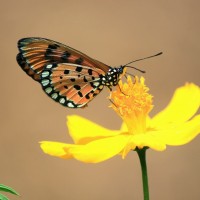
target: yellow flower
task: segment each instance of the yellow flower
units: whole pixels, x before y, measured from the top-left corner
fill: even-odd
[[[152,118],[149,117],[149,113],[153,107],[152,102],[152,96],[147,92],[149,91],[144,82],[144,78],[135,77],[134,83],[129,76],[126,83],[119,82],[119,87],[111,95],[112,104],[111,106],[123,120],[123,122],[120,130],[109,130],[79,116],[73,115],[67,117],[67,125],[69,129],[69,132],[75,144],[69,144],[57,142],[53,142],[45,141],[41,142],[41,147],[45,153],[65,159],[74,158],[80,161],[88,163],[97,163],[108,159],[116,155],[121,155],[124,159],[130,150],[134,150],[136,147],[140,149],[144,147],[149,147],[158,151],[162,151],[166,149],[166,145],[182,145],[189,142],[200,133],[200,115],[193,116],[198,111],[200,104],[200,88],[196,85],[192,83],[188,83],[184,86],[177,89],[169,105],[163,110]]]

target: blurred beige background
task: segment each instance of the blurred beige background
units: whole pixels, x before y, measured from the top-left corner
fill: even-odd
[[[0,104],[1,108],[0,168],[0,182],[15,188],[22,196],[16,197],[9,195],[10,199],[37,200],[45,199],[52,200],[57,199],[80,200],[138,200],[142,199],[142,193],[141,176],[138,158],[134,152],[130,152],[127,158],[123,161],[119,156],[99,164],[84,164],[74,160],[66,161],[45,155],[40,149],[38,142],[42,140],[63,141],[71,142],[65,124],[66,115],[76,114],[87,118],[108,128],[115,129],[120,128],[121,120],[113,111],[108,108],[109,102],[106,98],[109,94],[107,88],[94,100],[90,104],[88,108],[73,110],[65,108],[55,103],[45,95],[39,85],[30,78],[21,70],[16,61],[17,47],[17,42],[20,38],[34,36],[49,38],[69,45],[95,58],[112,66],[118,66],[132,60],[163,51],[163,55],[159,57],[134,64],[148,72],[144,75],[154,97],[154,103],[155,107],[151,114],[153,115],[166,106],[176,88],[188,81],[200,84],[200,62],[199,58],[200,46],[200,14],[199,10],[200,4],[198,0],[149,1],[121,0],[91,0],[79,1],[62,0],[58,1],[48,0],[20,0],[16,1],[0,0],[1,47],[0,51],[1,61],[1,95]],[[151,200],[200,200],[200,186],[200,161],[199,157],[200,145],[200,138],[198,137],[193,141],[185,146],[175,147],[168,147],[165,152],[148,151],[148,163]],[[137,74],[136,70],[131,72]]]

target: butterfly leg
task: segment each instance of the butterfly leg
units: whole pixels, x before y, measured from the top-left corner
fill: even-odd
[[[117,105],[111,100],[111,96],[110,94],[109,100],[111,103],[112,104],[117,108]]]
[[[136,78],[136,76],[132,74],[127,74],[130,75],[133,77],[134,81],[133,83],[135,84],[136,80],[135,76]],[[125,73],[124,77],[127,79],[128,79],[127,75]]]
[[[117,84],[117,86],[122,94],[126,96],[129,96],[123,92],[119,84]]]
[[[112,91],[112,86],[107,86],[110,91],[111,93]]]

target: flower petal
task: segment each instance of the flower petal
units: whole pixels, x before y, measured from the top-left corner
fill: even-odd
[[[76,144],[85,144],[94,140],[107,137],[119,135],[121,132],[117,130],[110,130],[103,127],[97,124],[82,117],[75,115],[71,115],[73,116],[67,116],[67,124],[69,131],[70,135],[75,143]]]
[[[49,154],[49,155],[58,157],[66,159],[72,158],[72,155],[66,151],[68,149],[73,146],[75,145],[62,143],[57,142],[43,141],[39,143],[41,144],[40,145],[42,149],[45,152],[43,153]]]
[[[145,147],[148,147],[155,150],[160,151],[162,151],[166,149],[166,144],[161,140],[157,137],[157,135],[158,131],[150,131],[150,132],[143,134],[137,134],[132,136],[125,147],[121,153],[122,155],[123,160],[127,155],[130,150],[134,150],[137,146],[140,150],[141,149]]]
[[[128,132],[128,130],[127,126],[125,122],[122,122],[122,124],[120,128],[120,131],[123,132]]]
[[[200,88],[196,85],[192,83],[187,83],[185,86],[181,87],[176,90],[172,99],[168,106],[154,117],[153,118],[151,122],[153,127],[160,127],[175,123],[182,123],[188,120],[196,113],[199,108],[200,104]]]
[[[120,136],[116,136],[102,139],[96,140],[85,145],[78,145],[75,147],[70,149],[69,151],[73,156],[75,158],[80,161],[88,163],[97,163],[108,159],[120,153],[122,150],[126,145],[128,140],[129,140],[129,136],[127,135],[118,135]]]
[[[178,126],[173,128],[164,134],[159,135],[156,137],[160,137],[160,141],[161,139],[165,144],[172,145],[181,145],[185,144],[189,142],[197,136],[200,132],[200,115],[198,115],[194,117],[194,118],[187,122]]]

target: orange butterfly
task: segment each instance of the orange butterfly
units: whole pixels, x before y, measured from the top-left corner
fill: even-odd
[[[35,37],[30,38],[24,38],[18,41],[19,54],[17,56],[17,62],[26,73],[41,84],[45,93],[54,100],[64,106],[71,108],[76,108],[85,107],[94,97],[100,93],[105,85],[111,90],[113,86],[116,86],[125,72],[125,65],[115,68],[109,66],[101,62],[91,58],[83,53],[63,44],[48,39]],[[160,55],[161,53],[154,55],[155,56]],[[127,64],[129,64],[136,61],[133,61]],[[136,69],[143,72],[142,70]]]

